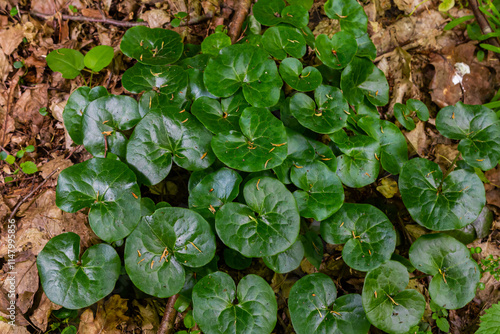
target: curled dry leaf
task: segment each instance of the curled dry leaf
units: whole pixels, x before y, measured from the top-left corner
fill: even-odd
[[[123,333],[121,325],[129,320],[129,317],[124,314],[128,311],[127,300],[122,298],[118,295],[114,295],[105,301],[102,300],[97,303],[97,311],[95,315],[91,308],[87,308],[80,316],[80,323],[78,333],[83,334],[118,334]]]

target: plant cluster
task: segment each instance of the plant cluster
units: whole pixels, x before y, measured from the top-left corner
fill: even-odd
[[[437,309],[458,309],[473,299],[480,276],[479,268],[465,245],[447,233],[481,233],[484,224],[476,221],[486,203],[484,186],[475,170],[489,170],[500,161],[500,124],[497,115],[487,107],[459,104],[441,109],[435,122],[440,134],[460,142],[458,149],[464,161],[444,173],[436,163],[422,158],[408,159],[407,143],[397,124],[381,119],[376,107],[388,104],[390,88],[383,73],[372,62],[377,52],[367,33],[367,17],[357,0],[327,1],[324,9],[329,18],[339,21],[340,30],[331,37],[322,34],[315,38],[307,27],[311,0],[269,0],[257,2],[248,21],[247,36],[235,45],[221,29],[204,40],[200,47],[184,45],[179,33],[140,26],[127,30],[120,44],[121,51],[138,62],[123,73],[122,86],[132,94],[143,93],[138,101],[129,96],[110,95],[104,87],[80,87],[71,94],[63,114],[65,126],[74,142],[82,145],[95,157],[61,171],[57,182],[56,205],[70,213],[87,208],[90,227],[105,242],[90,247],[80,257],[80,236],[67,232],[51,239],[36,259],[43,289],[50,300],[69,309],[85,308],[111,293],[124,267],[133,284],[144,293],[162,298],[178,294],[193,307],[193,317],[204,333],[271,333],[277,322],[277,302],[271,286],[260,276],[247,275],[236,284],[228,274],[217,270],[216,252],[240,270],[248,266],[249,258],[260,258],[276,273],[287,273],[297,268],[304,257],[319,269],[325,243],[343,245],[342,260],[353,269],[366,273],[362,294],[339,295],[332,279],[321,272],[304,276],[291,289],[288,304],[292,323],[297,333],[367,333],[371,325],[390,333],[405,333],[420,323],[427,301],[419,291],[407,288],[411,272],[416,270],[432,277],[428,291]],[[399,176],[399,192],[413,220],[434,233],[424,234],[411,245],[408,260],[395,253],[399,233],[385,213],[371,204],[345,203],[345,188],[361,188],[374,183],[383,172]],[[141,188],[155,185],[166,180],[174,164],[190,172],[188,208],[175,207],[141,196]],[[422,102],[412,100],[398,107],[397,117],[406,128],[414,127],[412,112],[425,121],[430,113]],[[82,58],[73,52],[56,50],[46,60],[61,56],[56,70],[65,71],[71,59]],[[305,66],[307,48],[314,50],[315,66]],[[84,66],[79,62],[66,77],[75,77]],[[309,224],[314,220],[320,222],[320,233]],[[124,259],[115,251],[124,242]],[[97,72],[96,65],[86,66]]]

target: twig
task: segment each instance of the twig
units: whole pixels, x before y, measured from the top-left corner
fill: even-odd
[[[240,34],[244,22],[249,12],[252,1],[250,0],[240,0],[232,23],[230,28],[228,34],[231,38],[233,45],[237,41]]]
[[[493,32],[493,31],[490,24],[488,20],[483,14],[480,10],[479,7],[477,0],[469,0],[469,4],[480,27],[483,34],[488,34]],[[486,40],[489,44],[490,44],[496,47],[500,47],[500,44],[496,38],[491,37]],[[498,58],[499,54],[495,53]]]
[[[7,129],[7,123],[9,115],[13,101],[14,96],[13,93],[18,84],[20,78],[24,73],[24,67],[17,71],[12,80],[8,96],[7,105],[4,122],[3,129],[2,142],[2,146],[5,146],[5,140]]]
[[[51,172],[40,184],[27,195],[20,200],[16,205],[12,211],[9,217],[8,221],[10,221],[14,216],[18,210],[21,205],[26,201],[36,192],[56,173],[59,169],[60,168],[57,168]]]
[[[158,334],[171,334],[173,330],[176,317],[177,317],[177,311],[174,307],[176,301],[179,295],[175,294],[168,299],[162,319],[159,327]]]

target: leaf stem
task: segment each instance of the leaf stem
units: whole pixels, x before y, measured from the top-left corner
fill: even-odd
[[[451,164],[443,176],[443,177],[438,188],[438,193],[440,193],[442,189],[442,186],[444,181],[448,176],[451,172],[456,164],[457,161],[461,155],[460,151],[456,156]]]

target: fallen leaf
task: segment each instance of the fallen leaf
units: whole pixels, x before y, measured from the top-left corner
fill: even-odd
[[[408,147],[410,155],[415,151],[420,157],[424,157],[424,152],[427,148],[427,137],[425,133],[425,127],[424,122],[417,122],[415,129],[409,132],[403,130],[403,134],[404,134],[409,144]]]
[[[394,179],[387,177],[382,179],[381,178],[380,185],[376,187],[377,191],[378,191],[386,198],[391,198],[395,196],[398,192],[398,185],[397,183]]]
[[[0,50],[0,81],[5,82],[10,72],[14,70],[10,63],[8,58],[5,54],[1,48]]]
[[[97,311],[95,317],[92,309],[88,308],[83,312],[80,318],[80,324],[78,332],[80,334],[121,334],[123,330],[116,328],[127,321],[130,318],[124,314],[128,309],[126,299],[122,299],[119,295],[113,295],[105,302],[102,300],[97,303]]]
[[[0,46],[3,50],[6,55],[10,55],[19,45],[23,41],[24,35],[24,29],[20,24],[16,24],[5,29],[0,30]]]
[[[159,28],[163,27],[163,25],[170,22],[170,17],[164,10],[158,9],[152,9],[142,14],[141,18],[148,23],[151,28]]]
[[[148,305],[144,306],[136,300],[132,300],[132,305],[138,309],[139,313],[136,320],[139,325],[141,330],[143,334],[153,334],[157,333],[160,321],[159,316],[153,304],[151,299],[146,299]]]
[[[44,293],[43,293],[39,304],[36,308],[33,313],[30,317],[31,322],[38,328],[42,331],[45,332],[47,329],[51,312],[51,311],[60,309],[62,306],[52,303]]]

